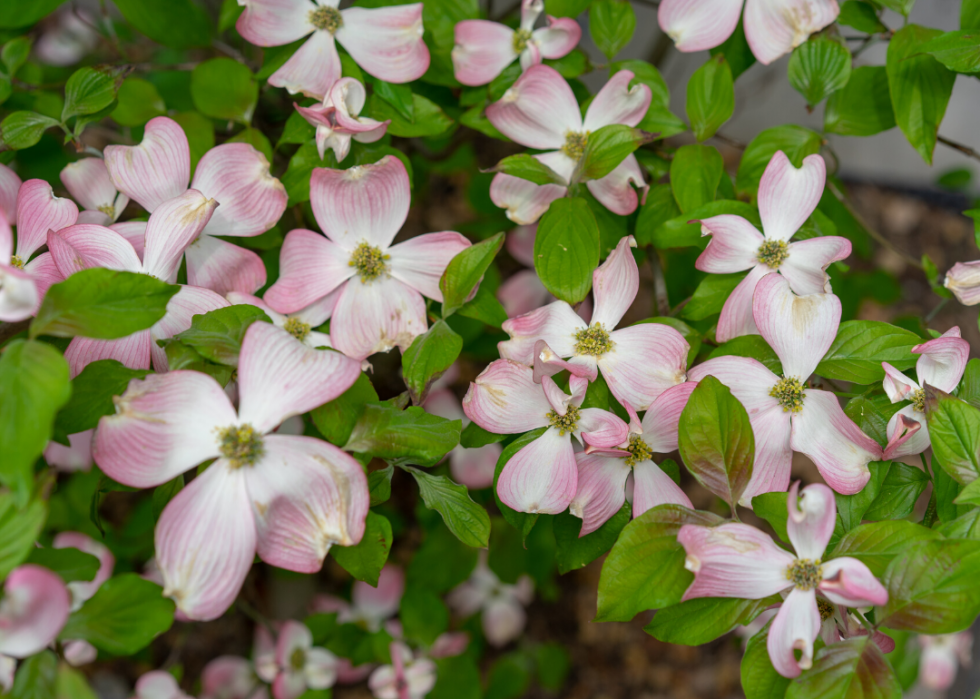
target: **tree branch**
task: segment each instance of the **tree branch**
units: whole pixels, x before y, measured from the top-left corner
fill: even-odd
[[[947,146],[948,147],[958,151],[969,157],[980,160],[980,154],[974,149],[959,143],[953,141],[941,135],[937,135],[937,141]]]

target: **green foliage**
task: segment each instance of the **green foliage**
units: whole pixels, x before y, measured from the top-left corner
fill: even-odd
[[[449,420],[429,414],[419,407],[410,407],[403,410],[388,403],[368,402],[360,415],[343,449],[383,459],[395,465],[413,464],[425,467],[435,466],[458,443],[462,423],[458,420]]]
[[[391,525],[386,517],[369,510],[363,537],[358,544],[349,547],[335,546],[331,548],[331,554],[338,564],[357,579],[377,587],[380,572],[387,559],[393,539]]]
[[[813,106],[819,103],[828,95],[844,87],[851,76],[851,53],[841,42],[827,38],[815,38],[802,44],[795,49],[790,59],[788,70],[789,81],[794,88],[803,95],[809,105]]]
[[[424,401],[431,383],[442,375],[456,360],[463,346],[463,338],[451,329],[444,320],[439,320],[431,326],[427,332],[416,337],[402,356],[403,377],[414,404],[421,405]]]
[[[460,541],[474,548],[486,548],[489,542],[490,530],[490,520],[486,510],[474,502],[469,495],[466,487],[455,483],[444,476],[434,476],[412,467],[404,467],[417,480],[421,497],[426,506],[439,512],[448,528]]]
[[[109,66],[98,66],[81,68],[70,76],[65,86],[65,101],[61,118],[63,123],[73,116],[92,114],[109,107],[114,101],[123,81],[126,70]]]
[[[864,385],[880,383],[885,377],[881,362],[888,362],[900,370],[911,368],[915,362],[916,356],[911,353],[912,347],[921,343],[922,339],[914,333],[884,322],[854,320],[841,323],[836,338],[817,368],[816,373],[827,378],[853,382]]]
[[[266,313],[257,307],[245,304],[241,304],[213,310],[206,313],[193,316],[190,328],[174,336],[178,340],[185,345],[192,348],[202,356],[211,361],[233,367],[237,367],[243,339],[248,328],[254,322],[260,321],[272,323]]]
[[[190,90],[196,109],[205,115],[214,118],[235,121],[245,125],[250,124],[258,99],[258,85],[248,67],[230,58],[214,58],[198,65],[191,74]]]
[[[856,699],[860,697],[879,699],[897,699],[902,696],[902,689],[885,656],[871,637],[864,635],[829,645],[817,652],[811,670],[798,680],[789,684],[786,694],[787,699]]]
[[[592,274],[599,261],[599,232],[595,218],[584,199],[576,197],[555,200],[540,220],[534,244],[535,268],[543,284],[553,295],[571,304],[576,304],[585,298],[591,288]]]
[[[636,27],[636,17],[631,3],[626,0],[592,0],[589,12],[589,25],[592,38],[596,45],[610,60],[616,55],[630,42]]]
[[[343,446],[349,441],[352,431],[369,403],[378,402],[378,396],[367,374],[362,373],[350,388],[333,400],[311,411],[313,421],[321,435],[336,446]]]
[[[699,142],[712,137],[723,124],[733,115],[735,106],[734,89],[734,82],[731,69],[723,54],[716,54],[692,75],[687,88],[687,113],[693,133]]]

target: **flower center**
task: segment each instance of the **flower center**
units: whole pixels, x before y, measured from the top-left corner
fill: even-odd
[[[561,151],[570,158],[577,161],[583,154],[588,141],[589,132],[573,132],[569,131],[566,135],[566,140],[564,145],[562,146]]]
[[[817,588],[823,578],[821,563],[819,559],[815,560],[807,559],[796,559],[788,567],[786,571],[786,578],[793,583],[795,587],[804,591],[808,591]]]
[[[834,605],[827,600],[817,596],[816,600],[821,622],[823,622],[833,617],[835,610]]]
[[[575,353],[579,355],[587,355],[599,357],[612,349],[615,344],[610,338],[610,334],[606,331],[601,323],[595,323],[586,328],[575,333],[574,338],[576,341],[574,348]]]
[[[579,410],[576,406],[568,405],[565,416],[559,415],[554,409],[547,414],[551,426],[559,430],[560,435],[573,432],[576,428],[579,417]]]
[[[98,207],[98,211],[99,211],[107,216],[111,219],[114,219],[115,215],[115,209],[113,205],[105,204]]]
[[[240,468],[247,465],[252,465],[264,455],[264,445],[262,437],[250,424],[239,425],[218,429],[219,450],[223,457],[228,460],[233,468]]]
[[[290,656],[290,664],[293,670],[297,671],[302,670],[305,666],[305,652],[300,648],[296,648]]]
[[[783,408],[784,412],[800,412],[803,405],[804,395],[804,387],[801,381],[794,377],[784,377],[779,380],[769,392],[770,396],[776,398],[779,403]]]
[[[320,7],[309,13],[309,20],[317,29],[329,32],[332,35],[343,26],[343,17],[339,10],[332,7]]]
[[[525,29],[519,29],[515,31],[513,38],[513,47],[515,52],[519,54],[525,50],[532,36],[532,31]]]
[[[757,254],[757,260],[762,263],[773,269],[777,269],[788,257],[788,246],[785,241],[777,240],[766,240],[760,247]]]
[[[925,413],[925,394],[924,389],[919,389],[912,392],[908,397],[912,402],[912,406],[914,410],[921,413]]]
[[[631,454],[624,460],[627,466],[632,467],[638,463],[648,460],[652,457],[653,451],[646,442],[642,439],[640,435],[632,435],[629,440],[629,444],[626,449]]]
[[[296,318],[288,318],[284,324],[283,329],[300,341],[303,341],[309,334],[311,330],[311,325]]]
[[[13,255],[11,258],[10,265],[15,268],[20,269],[24,269],[24,264],[21,258],[17,255]]]
[[[362,282],[372,281],[386,271],[386,260],[390,259],[390,255],[386,255],[378,248],[362,241],[352,253],[348,265],[356,269],[361,278]]]

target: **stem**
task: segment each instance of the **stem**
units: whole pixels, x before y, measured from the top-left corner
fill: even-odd
[[[947,298],[942,298],[940,301],[925,318],[924,321],[925,325],[929,326],[928,325],[935,317],[947,303],[950,300]]]
[[[953,141],[941,135],[937,135],[937,141],[974,159],[980,160],[980,154],[974,149],[959,143]]]
[[[908,264],[920,270],[925,269],[920,261],[909,254],[899,249],[879,232],[869,225],[861,215],[857,212],[834,182],[827,180],[827,186],[838,200],[867,232],[871,237],[884,247],[903,258]]]
[[[937,502],[936,495],[934,490],[930,497],[921,525],[931,529],[937,518]]]
[[[857,608],[852,610],[854,614],[869,633],[869,635],[873,635],[876,629],[864,616]]]
[[[250,604],[239,596],[235,603],[239,610],[255,623],[260,624],[265,627],[275,639],[277,633],[270,620],[260,613]]]
[[[660,316],[668,316],[671,312],[665,280],[659,258],[656,250],[651,248],[649,258],[653,273],[657,315]]]

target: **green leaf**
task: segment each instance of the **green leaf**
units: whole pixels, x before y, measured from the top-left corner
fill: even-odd
[[[79,671],[72,668],[65,664],[61,664],[58,669],[56,687],[57,699],[98,699],[98,697],[89,685],[88,681],[85,676]]]
[[[163,597],[161,587],[133,573],[126,573],[112,578],[104,583],[92,598],[86,601],[78,611],[73,612],[59,635],[59,639],[80,639],[88,641],[98,648],[114,655],[131,655],[146,647],[156,637],[170,628],[173,622],[174,604],[172,600]]]
[[[307,121],[300,112],[294,111],[286,121],[282,134],[276,144],[276,149],[285,144],[304,144],[311,140],[315,137],[315,127]]]
[[[917,542],[940,538],[939,532],[908,521],[894,520],[861,524],[842,536],[834,548],[830,558],[848,556],[863,562],[876,577],[881,577],[893,559],[906,551],[907,547]]]
[[[489,673],[487,691],[483,699],[516,699],[524,696],[530,687],[532,666],[531,659],[528,655],[520,651],[514,651],[500,658],[493,663]]]
[[[720,181],[724,174],[724,161],[715,147],[691,144],[680,147],[675,154],[670,169],[670,178],[673,194],[682,213],[688,214],[714,200]]]
[[[743,154],[740,162],[736,179],[736,187],[739,193],[755,196],[763,173],[774,154],[778,151],[783,151],[797,169],[801,167],[803,159],[807,156],[818,153],[821,145],[821,136],[810,129],[794,125],[781,125],[764,130],[750,142]]]
[[[203,114],[213,118],[234,121],[246,125],[250,124],[258,99],[258,85],[248,67],[230,58],[220,57],[200,63],[191,74],[190,89],[195,108]]]
[[[636,27],[636,18],[631,3],[626,0],[593,0],[589,12],[589,26],[592,39],[596,45],[610,60],[630,42]]]
[[[966,485],[958,496],[953,501],[958,505],[969,505],[980,506],[980,478]]]
[[[591,288],[592,274],[599,263],[599,230],[594,216],[584,199],[577,197],[556,199],[539,222],[534,247],[535,268],[545,288],[558,298],[574,305],[583,300]]]
[[[499,233],[487,239],[464,249],[453,258],[441,276],[439,284],[443,297],[443,317],[446,318],[462,306],[481,280],[504,243],[504,233]]]
[[[108,107],[115,99],[127,70],[124,68],[108,66],[96,66],[94,67],[84,67],[74,72],[69,78],[65,86],[65,101],[61,118],[63,122],[74,116],[95,113]]]
[[[692,131],[699,142],[704,141],[713,136],[722,125],[732,117],[735,105],[733,77],[729,64],[722,53],[712,57],[694,73],[688,82],[686,108]]]
[[[92,581],[99,569],[100,563],[97,557],[75,548],[35,548],[27,559],[27,563],[38,565],[46,568],[59,575],[64,582],[83,581]]]
[[[367,102],[367,115],[379,121],[391,120],[386,133],[401,137],[417,137],[436,136],[442,134],[453,125],[453,121],[437,104],[418,94],[413,94],[412,108],[414,112],[414,120],[409,120],[402,116],[396,108],[377,94],[372,95]]]
[[[19,505],[24,506],[33,487],[33,466],[52,436],[54,419],[57,412],[68,400],[71,392],[68,365],[60,353],[49,345],[34,341],[14,340],[8,344],[0,355],[0,442],[3,446],[3,457],[0,461],[0,481],[14,492]]]
[[[347,443],[356,424],[363,414],[368,403],[376,402],[380,399],[367,374],[362,373],[350,388],[333,400],[313,410],[311,416],[315,425],[324,438],[336,446],[342,446]]]
[[[875,0],[876,3],[901,14],[907,19],[916,0]]]
[[[464,544],[437,520],[431,525],[425,527],[425,538],[410,562],[407,573],[408,579],[415,585],[423,586],[440,594],[446,593],[469,578],[477,563],[480,554],[477,550]]]
[[[742,272],[727,274],[709,274],[699,283],[690,300],[680,313],[683,317],[690,320],[701,320],[720,313],[726,301],[738,285],[745,279],[746,273]]]
[[[734,32],[720,45],[710,50],[711,55],[723,54],[731,67],[733,79],[737,78],[757,62],[745,36],[743,21],[740,17]]]
[[[165,316],[168,301],[178,292],[180,288],[144,274],[109,270],[104,268],[90,268],[77,272],[64,281],[53,285],[48,289],[38,312],[30,326],[29,333],[32,338],[42,335],[61,337],[80,336],[97,339],[118,339],[151,327]]]
[[[930,386],[926,386],[926,414],[934,458],[953,479],[962,485],[966,485],[980,477],[980,410],[948,395]]]
[[[864,515],[865,520],[895,520],[904,518],[912,514],[916,502],[930,482],[929,476],[919,468],[898,462],[891,462],[878,494]]]
[[[930,54],[946,67],[955,72],[971,74],[980,71],[980,36],[976,31],[968,30],[959,30],[945,33],[927,42],[919,47],[919,51]]]
[[[885,377],[881,362],[888,362],[900,370],[911,368],[917,357],[911,353],[911,349],[923,341],[918,335],[902,328],[879,321],[852,320],[841,323],[834,341],[827,353],[817,367],[816,373],[826,378],[847,381],[864,385],[880,383]]]
[[[193,0],[113,0],[115,5],[131,25],[151,39],[170,48],[179,49],[209,46],[211,41],[211,24],[207,13],[201,5]]]
[[[237,304],[193,316],[190,328],[174,336],[179,341],[194,349],[201,355],[211,361],[233,367],[237,367],[242,341],[249,326],[254,322],[272,322],[266,313],[257,307],[245,304]]]
[[[682,459],[699,483],[735,508],[752,475],[755,447],[754,436],[746,410],[726,386],[712,376],[705,376],[694,390],[681,414],[678,433],[679,449]]]
[[[546,6],[546,10],[549,15],[557,17],[568,17],[575,18],[588,9],[591,4],[592,0],[547,0]]]
[[[0,493],[0,580],[4,579],[11,571],[22,563],[34,549],[35,542],[43,527],[47,516],[47,504],[43,501],[36,498],[23,508],[18,508],[14,494],[9,492]]]
[[[826,131],[847,136],[870,136],[892,128],[896,125],[887,79],[885,66],[863,66],[853,70],[846,86],[829,97],[825,110],[824,126]]]
[[[653,244],[659,249],[696,246],[702,248],[707,245],[707,239],[702,236],[700,220],[723,214],[741,215],[759,228],[761,224],[758,211],[751,205],[745,202],[729,200],[720,200],[708,203],[691,212],[675,217],[660,225],[653,233]]]
[[[480,286],[474,298],[464,304],[456,311],[457,315],[473,319],[494,327],[499,328],[507,319],[507,313],[495,295],[486,286]]]
[[[659,610],[650,622],[644,627],[644,631],[662,641],[682,645],[697,646],[713,641],[738,626],[748,624],[768,607],[782,600],[777,594],[760,600],[751,600],[724,598],[696,598]]]
[[[537,185],[556,184],[563,186],[567,184],[563,177],[533,156],[526,154],[518,154],[503,158],[491,171],[505,174],[532,182]]]
[[[432,690],[426,695],[426,699],[481,699],[481,691],[480,670],[472,653],[466,653],[455,657],[440,658],[436,660],[436,683]]]
[[[670,184],[653,184],[650,189],[645,201],[640,208],[636,223],[635,237],[639,246],[653,245],[654,233],[659,227],[667,222],[680,216],[681,212],[677,205]]]
[[[410,86],[403,84],[393,84],[373,77],[371,81],[374,93],[394,108],[406,121],[414,122],[414,98]]]
[[[400,608],[400,619],[404,627],[405,637],[428,644],[432,644],[438,636],[448,629],[449,615],[445,605],[436,593],[431,590],[418,585],[409,585],[402,598]]]
[[[893,415],[903,407],[902,403],[892,404],[886,395],[878,395],[876,396],[861,396],[851,399],[844,408],[845,414],[866,434],[879,443],[883,449],[886,445],[888,440],[887,433],[887,425]]]
[[[5,146],[14,150],[18,150],[28,148],[38,143],[46,129],[59,124],[58,120],[30,111],[17,111],[6,116],[0,124],[0,138]]]
[[[0,50],[0,60],[6,68],[7,72],[10,77],[14,77],[18,71],[28,59],[33,42],[33,38],[29,36],[18,36],[6,42]]]
[[[0,28],[10,29],[26,27],[32,25],[52,12],[64,2],[64,0],[35,0],[34,2],[24,3],[17,2],[11,3],[0,3]]]
[[[301,146],[291,158],[287,169],[281,179],[289,197],[288,204],[290,206],[310,200],[310,181],[312,172],[315,167],[325,167],[334,168],[338,166],[332,150],[326,150],[324,159],[320,159],[315,143],[311,142]]]
[[[444,476],[434,476],[412,467],[405,467],[417,481],[422,499],[428,508],[439,512],[450,531],[463,543],[474,548],[486,548],[489,542],[490,530],[490,520],[486,510],[471,499],[465,486],[457,484]]]
[[[967,364],[965,371],[956,390],[956,395],[959,399],[971,404],[975,407],[980,408],[980,359],[970,359]]]
[[[859,31],[869,34],[881,33],[887,31],[887,27],[881,22],[873,5],[861,0],[847,0],[842,6],[837,20],[839,24],[851,27]]]
[[[373,507],[387,501],[391,495],[391,481],[394,471],[394,467],[389,464],[385,468],[376,470],[368,474],[368,483],[370,498],[370,506]]]
[[[96,427],[100,418],[115,412],[113,397],[123,395],[131,379],[144,378],[150,371],[129,369],[116,360],[108,359],[95,361],[87,365],[72,381],[72,397],[57,416],[55,423],[55,436],[65,440],[70,435],[79,433]]]
[[[589,135],[584,151],[572,176],[572,182],[578,182],[601,179],[606,176],[622,163],[624,159],[644,144],[653,140],[654,135],[623,124],[609,124],[598,129]]]
[[[370,510],[367,516],[363,538],[355,546],[333,546],[330,551],[336,562],[356,579],[377,587],[380,572],[388,558],[393,539],[391,526],[387,518]]]
[[[772,349],[760,335],[748,335],[735,338],[715,348],[707,358],[711,359],[720,356],[734,356],[749,357],[758,361],[775,374],[782,375],[782,366],[778,357]]]
[[[815,656],[812,668],[798,679],[790,683],[786,695],[786,699],[899,699],[902,695],[902,689],[890,665],[874,640],[866,635],[845,640],[822,648]]]
[[[363,412],[343,449],[380,458],[397,465],[410,464],[431,468],[459,443],[461,424],[460,420],[447,420],[425,412],[421,407],[411,407],[401,410],[389,404],[372,402],[365,405]]]
[[[751,637],[747,643],[741,663],[741,683],[746,699],[783,699],[787,688],[792,680],[781,676],[773,667],[767,648],[768,633],[770,625],[768,622],[763,629]]]
[[[935,530],[935,531],[949,539],[980,539],[980,509],[974,508],[961,508],[968,510],[966,513],[947,521]]]
[[[492,433],[480,427],[475,422],[471,422],[462,430],[460,441],[461,446],[467,449],[475,449],[489,444],[503,442],[509,435]]]
[[[118,103],[111,115],[112,119],[123,126],[142,126],[151,119],[166,113],[166,106],[156,87],[148,81],[136,78],[127,78],[122,84],[118,92]]]
[[[980,30],[980,0],[965,0],[961,3],[960,24],[960,29],[977,31]]]
[[[28,658],[22,662],[17,670],[13,686],[9,695],[10,699],[56,699],[58,661],[54,653],[49,650],[42,650],[41,652]]]
[[[584,521],[568,512],[557,515],[554,521],[554,533],[557,545],[557,560],[559,573],[563,575],[568,572],[583,567],[608,551],[612,546],[625,526],[630,521],[632,508],[630,503],[625,503],[620,509],[598,529],[584,536],[579,536]]]
[[[835,493],[835,499],[837,508],[838,528],[842,528],[843,532],[849,531],[860,525],[868,509],[879,494],[890,467],[890,462],[879,462],[868,463],[870,478],[864,487],[857,493],[846,495]]]
[[[695,576],[684,568],[686,553],[676,538],[681,526],[688,524],[711,526],[722,523],[721,518],[711,513],[695,511],[676,505],[661,505],[650,510],[626,525],[603,564],[598,589],[598,608],[596,621],[630,621],[639,612],[676,605]]]
[[[444,320],[439,320],[431,326],[427,332],[416,337],[402,356],[403,378],[415,405],[421,405],[426,398],[430,384],[441,376],[457,359],[463,347],[463,338],[451,329]]]
[[[754,496],[751,502],[754,513],[769,523],[779,538],[786,542],[789,542],[787,530],[788,513],[787,494],[780,492],[771,492]]]
[[[851,70],[851,53],[841,42],[822,36],[814,37],[800,45],[794,50],[789,61],[788,72],[789,83],[803,96],[811,107],[817,105],[828,95],[844,87],[850,78]]]
[[[930,29],[910,23],[896,32],[889,41],[886,64],[889,88],[896,121],[910,143],[920,154],[927,164],[931,165],[939,126],[942,120],[952,92],[955,75],[929,54],[922,52],[922,46],[941,34],[940,30]]]

